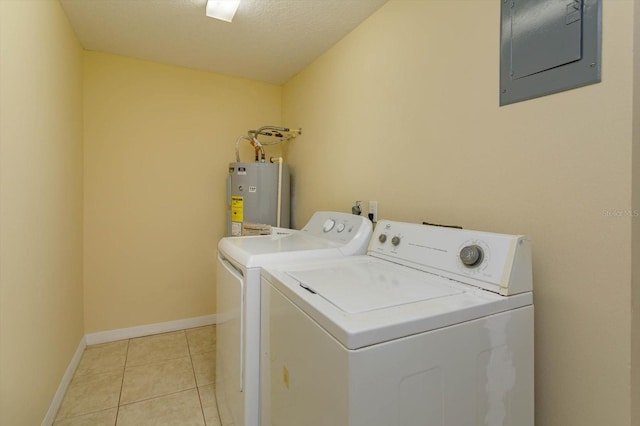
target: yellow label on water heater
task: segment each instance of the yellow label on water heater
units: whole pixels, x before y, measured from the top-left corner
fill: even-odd
[[[243,196],[232,196],[231,207],[231,218],[232,222],[243,222]]]

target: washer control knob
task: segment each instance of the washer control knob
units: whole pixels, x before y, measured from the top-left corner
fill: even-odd
[[[392,245],[397,246],[399,245],[401,240],[399,236],[394,236],[392,239]]]
[[[379,242],[381,243],[385,243],[387,239],[387,235],[385,234],[380,234],[378,238]]]
[[[346,226],[342,223],[341,223],[337,225],[336,229],[338,233],[340,233],[344,231],[345,227]]]
[[[459,255],[460,259],[465,266],[472,267],[477,265],[481,263],[483,259],[484,255],[483,251],[481,247],[477,245],[470,245],[462,248]]]
[[[335,224],[335,221],[332,219],[328,219],[324,222],[323,226],[323,230],[325,233],[330,231],[334,228]]]

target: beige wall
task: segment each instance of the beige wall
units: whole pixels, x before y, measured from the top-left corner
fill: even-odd
[[[66,369],[83,336],[82,283],[82,51],[57,1],[25,1],[1,0],[0,5],[0,342],[0,425],[37,425],[42,421]]]
[[[531,234],[534,246],[534,279],[536,315],[536,424],[547,426],[630,425],[631,287],[631,218],[627,213],[631,208],[632,93],[633,77],[633,1],[604,1],[603,83],[501,108],[498,107],[500,2],[492,0],[458,1],[392,1],[284,86],[284,122],[304,128],[304,143],[289,144],[286,154],[297,180],[296,224],[303,224],[316,209],[348,210],[355,200],[378,200],[380,218],[408,221],[428,221],[498,232]]]
[[[217,243],[225,232],[227,163],[234,161],[235,138],[263,124],[280,124],[282,87],[101,53],[85,52],[85,120],[84,124],[85,162],[84,186],[85,208],[84,249],[85,328],[88,333],[215,314],[215,255]]]
[[[631,330],[632,342],[631,362],[632,375],[631,380],[632,426],[640,426],[640,217],[635,216],[632,222],[632,259],[633,267],[632,271],[633,277],[631,293],[632,301],[632,326]],[[632,205],[634,214],[640,214],[640,166],[640,118],[640,55],[636,54],[640,46],[640,0],[634,0],[634,48],[636,52],[634,56],[633,93],[633,154],[632,159],[633,163],[632,182],[633,187],[632,198]]]

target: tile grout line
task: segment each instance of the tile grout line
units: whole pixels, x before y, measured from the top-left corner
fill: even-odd
[[[223,426],[222,420],[217,399],[216,386],[216,382],[214,378],[213,387],[212,385],[213,391],[213,397],[215,404],[215,408],[218,419],[219,425]],[[216,324],[213,325],[214,335],[216,338],[214,346],[214,357],[216,363],[217,361],[217,329],[215,325]],[[214,369],[214,376],[217,371],[217,370],[218,369]],[[215,364],[214,363],[214,368],[215,368]]]
[[[122,393],[124,385],[124,376],[126,372],[126,369],[130,344],[130,339],[126,339],[127,341],[127,346],[125,354],[125,362],[123,367],[123,371],[121,383],[116,410],[116,417],[115,421],[114,426],[117,426],[119,414],[121,403]]]
[[[217,397],[215,391],[215,381],[211,384],[213,392],[213,399],[215,406],[215,413],[218,420],[218,425],[222,425],[222,421],[217,401]],[[197,376],[196,378],[196,386],[205,423],[206,426],[208,426],[206,417],[204,414],[204,408],[200,391],[200,387],[197,383]],[[188,337],[187,342],[189,349],[192,365],[194,372],[195,377],[195,368],[193,364],[193,356],[191,353],[191,349],[188,342]],[[202,353],[212,352],[216,353],[215,346],[214,342],[214,351],[206,351]],[[215,325],[213,325],[214,333],[216,332]]]
[[[219,408],[217,401],[217,397],[215,389],[215,383],[213,387],[214,397],[214,401],[216,405],[215,407],[219,425],[222,425],[222,420]]]
[[[198,384],[193,361],[193,355],[191,349],[191,345],[190,345],[186,330],[184,330],[185,336],[186,341],[189,354],[190,364],[191,362],[192,371],[196,389],[198,395],[198,399],[200,404],[202,418],[205,425],[207,424],[206,417],[204,411],[201,394],[200,395],[200,390]]]
[[[173,391],[168,393],[157,396],[153,396],[133,401],[128,403],[122,404],[122,407],[126,407],[128,406],[137,404],[162,398],[186,392],[197,388],[195,386],[194,388],[190,388],[186,389]]]

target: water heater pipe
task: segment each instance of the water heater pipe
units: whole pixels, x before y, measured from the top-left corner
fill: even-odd
[[[236,141],[235,150],[236,158],[236,162],[240,162],[239,144],[241,140],[246,140],[250,142],[251,144],[252,140],[252,139],[246,136],[240,136]]]
[[[256,130],[249,130],[248,132],[250,136],[253,135],[257,138],[258,135],[274,136],[284,140],[288,140],[302,134],[302,128],[292,128],[275,126],[271,126],[263,126]],[[288,135],[284,135],[280,132],[288,133]]]
[[[258,141],[257,137],[253,137],[255,138],[252,138],[251,144],[254,148],[255,156],[255,161],[257,162],[259,161],[263,163],[265,162],[265,152],[263,148],[261,143]]]
[[[256,162],[265,162],[265,155],[264,146],[269,146],[282,143],[290,140],[303,133],[301,128],[294,129],[285,127],[269,126],[263,126],[256,130],[249,130],[248,132],[249,136],[240,136],[236,141],[236,145],[235,149],[236,153],[236,161],[240,163],[239,144],[241,140],[245,140],[249,142],[254,149],[256,158],[255,159]],[[260,135],[268,136],[278,138],[274,141],[266,141],[260,142],[257,137]]]
[[[281,227],[281,217],[282,183],[282,172],[283,158],[278,156],[278,180],[277,203],[277,217],[276,224],[277,222],[277,227]]]

